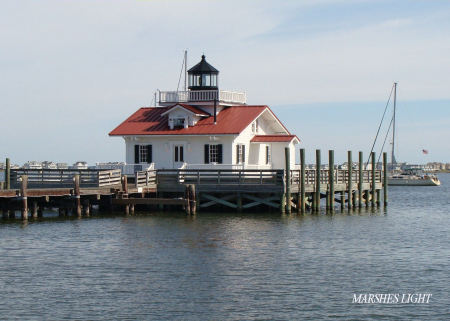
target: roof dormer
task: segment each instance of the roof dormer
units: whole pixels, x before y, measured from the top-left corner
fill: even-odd
[[[171,130],[174,129],[189,128],[187,127],[194,126],[202,117],[209,117],[210,115],[204,111],[200,109],[190,105],[178,104],[171,107],[165,112],[160,115],[165,117],[167,114],[168,120],[168,125]]]

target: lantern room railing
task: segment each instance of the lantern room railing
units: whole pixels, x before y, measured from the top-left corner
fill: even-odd
[[[159,103],[162,104],[188,102],[201,102],[212,101],[216,99],[218,102],[227,103],[246,104],[246,93],[241,92],[237,92],[218,90],[197,90],[193,91],[159,91]]]

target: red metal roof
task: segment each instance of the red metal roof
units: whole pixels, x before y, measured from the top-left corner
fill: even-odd
[[[194,106],[180,103],[176,103],[178,104],[168,107],[169,108],[165,111],[167,112],[176,107],[179,106],[187,110],[192,112],[197,115],[200,115],[209,116],[210,114]]]
[[[132,115],[116,128],[108,134],[111,136],[137,135],[208,135],[231,134],[239,134],[268,107],[263,105],[253,106],[246,105],[244,106],[233,106],[224,108],[217,116],[217,122],[214,126],[214,116],[201,119],[193,127],[175,129],[171,130],[168,125],[168,120],[167,115],[160,116],[171,107],[155,107],[141,108]]]
[[[251,142],[289,142],[293,140],[294,139],[298,139],[296,140],[300,141],[296,135],[255,135],[251,140]]]

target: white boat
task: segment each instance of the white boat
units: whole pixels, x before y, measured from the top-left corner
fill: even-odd
[[[396,105],[396,101],[397,83],[394,83],[394,105],[392,121],[392,130],[393,128],[392,139],[391,164],[390,163],[391,172],[388,177],[388,185],[393,186],[439,186],[441,183],[436,175],[428,174],[423,173],[423,171],[419,169],[414,169],[412,168],[401,171],[395,170],[396,162],[394,154],[395,140],[395,125]]]
[[[441,184],[439,180],[436,175],[430,174],[423,174],[416,172],[405,171],[397,174],[393,174],[388,177],[388,185],[393,186],[438,186]]]

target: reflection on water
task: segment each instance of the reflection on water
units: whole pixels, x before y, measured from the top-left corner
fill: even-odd
[[[391,187],[389,209],[366,209],[334,214],[281,216],[277,213],[200,213],[195,217],[187,217],[182,213],[148,213],[130,217],[121,216],[94,217],[79,220],[55,217],[29,221],[26,225],[18,220],[0,223],[1,245],[0,249],[1,289],[0,319],[27,319],[133,320],[154,319],[213,320],[236,319],[318,320],[328,318],[342,320],[376,319],[380,320],[405,319],[444,320],[449,312],[448,304],[449,280],[449,175],[439,175],[443,185],[439,187]],[[431,303],[427,305],[358,305],[352,303],[353,293],[418,293],[433,293]]]

